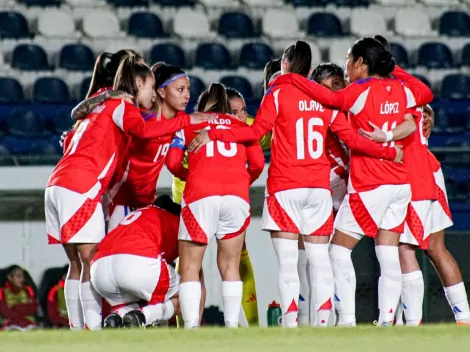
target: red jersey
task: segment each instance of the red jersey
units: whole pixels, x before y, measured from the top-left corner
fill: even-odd
[[[349,157],[345,149],[335,134],[329,130],[326,136],[326,144],[325,148],[327,157],[330,164],[330,169],[337,175],[345,179],[346,180],[348,176]]]
[[[441,167],[441,165],[440,163],[432,152],[428,150],[428,159],[430,166],[430,168],[433,173],[438,172]]]
[[[99,245],[93,259],[95,261],[103,257],[118,254],[128,254],[152,258],[158,258],[160,255],[169,263],[174,261],[178,256],[178,239],[179,217],[167,211],[155,206],[148,206],[148,207],[137,210],[126,216],[116,228],[109,232]]]
[[[110,200],[113,205],[124,205],[136,208],[144,207],[153,203],[156,196],[156,187],[158,178],[164,164],[165,160],[172,138],[172,133],[155,139],[148,140],[137,138],[132,138],[129,147],[125,156],[118,161],[118,165],[114,176],[109,187],[109,192]],[[145,121],[151,121],[157,118],[156,113],[152,112],[148,113],[143,112],[142,116]],[[177,117],[185,114],[180,112]]]
[[[273,134],[271,148],[271,161],[268,172],[267,189],[269,194],[284,190],[299,188],[323,188],[330,189],[330,164],[325,153],[325,138],[329,127],[352,149],[357,149],[364,153],[376,155],[392,161],[396,155],[395,150],[383,147],[379,144],[362,137],[352,129],[344,114],[336,110],[328,109],[316,101],[311,100],[307,94],[298,89],[295,85],[274,83],[268,90],[262,102],[252,126],[224,131],[220,130],[209,130],[209,137],[213,140],[234,141],[245,142],[258,140],[273,128]]]
[[[409,108],[428,103],[433,98],[431,90],[416,78],[408,80],[406,84],[394,78],[386,79],[369,78],[364,80],[358,80],[342,90],[334,92],[314,82],[310,81],[299,75],[281,75],[272,83],[284,82],[293,83],[310,97],[327,105],[349,112],[349,119],[354,130],[361,128],[365,130],[370,130],[369,121],[381,127],[385,132],[391,130],[396,126],[404,121],[404,116]],[[350,157],[350,181],[348,185],[350,192],[361,192],[371,190],[385,184],[408,184],[408,175],[405,165],[371,158],[352,149]],[[403,144],[403,140],[384,144],[384,146],[392,146],[396,143]]]
[[[129,139],[127,135],[143,138],[155,138],[170,134],[190,124],[190,118],[188,114],[178,118],[162,121],[145,122],[142,118],[139,110],[130,103],[117,99],[111,99],[96,107],[80,124],[73,134],[64,155],[53,171],[46,186],[60,186],[76,192],[84,194],[93,199],[99,199],[106,190],[116,167],[117,161],[128,145]]]
[[[246,145],[233,143],[211,142],[206,145],[196,153],[188,153],[188,170],[181,165],[185,149],[196,135],[194,131],[202,129],[213,130],[228,129],[238,126],[247,126],[247,124],[230,115],[219,114],[217,119],[189,127],[177,133],[170,148],[167,159],[167,168],[177,177],[187,181],[183,196],[185,202],[189,203],[205,197],[219,195],[232,195],[240,197],[249,203],[249,187],[260,175],[264,167],[264,155],[258,141]]]

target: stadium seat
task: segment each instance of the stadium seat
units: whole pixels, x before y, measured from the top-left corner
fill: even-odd
[[[429,6],[433,6],[442,7],[442,8],[447,7],[451,5],[458,5],[460,4],[459,0],[420,0],[420,2],[424,4]]]
[[[351,13],[350,26],[350,32],[361,37],[370,36],[377,34],[387,35],[386,21],[381,14],[367,9],[359,8],[361,9],[353,9]]]
[[[365,7],[369,5],[371,1],[369,0],[332,0],[334,1],[330,1],[330,3],[334,3],[337,7]]]
[[[192,103],[196,102],[201,93],[206,89],[206,87],[202,80],[198,77],[194,76],[189,76],[190,80],[190,88],[191,86],[190,93],[190,102]]]
[[[227,0],[199,0],[198,3],[209,9],[215,9],[213,10],[220,9],[226,9],[237,8],[241,5],[237,2],[239,1]]]
[[[263,34],[273,39],[279,38],[286,39],[291,39],[293,38],[298,39],[304,35],[299,30],[299,25],[298,21],[293,12],[287,10],[281,9],[268,9],[264,14],[262,20],[262,30]]]
[[[44,103],[64,103],[69,101],[70,97],[68,87],[62,79],[54,77],[43,77],[36,80],[33,89],[33,96],[34,100]]]
[[[435,124],[433,130],[433,134],[441,134],[446,132],[449,127],[449,116],[448,112],[445,108],[441,107],[434,109],[435,119]],[[429,139],[431,140],[434,138],[432,137]]]
[[[62,0],[21,0],[21,2],[25,4],[27,6],[39,6],[43,7],[48,6],[57,6],[61,4],[62,2]]]
[[[241,76],[225,76],[219,81],[227,87],[229,87],[233,88],[237,90],[243,95],[245,99],[250,99],[254,97],[253,92],[251,85],[247,79]]]
[[[47,312],[48,298],[49,293],[53,287],[57,284],[64,274],[66,274],[68,270],[68,265],[64,265],[66,266],[60,267],[49,268],[45,270],[41,280],[38,286],[38,294],[37,296],[38,302],[43,312]],[[48,321],[49,326],[51,321]]]
[[[470,67],[470,44],[466,44],[463,48],[462,50],[461,57],[461,65],[463,66]]]
[[[402,67],[405,68],[409,67],[409,59],[407,50],[400,44],[396,43],[391,43],[390,46],[391,44],[392,53],[396,63],[397,64]]]
[[[441,96],[444,98],[453,99],[455,100],[470,99],[470,76],[466,75],[456,74],[452,74],[445,77],[442,83]]]
[[[257,8],[264,8],[281,7],[285,4],[283,0],[242,0],[242,4],[243,3],[250,7]]]
[[[91,38],[101,39],[112,38],[117,38],[122,37],[118,20],[114,13],[107,10],[95,9],[85,16],[84,15],[82,26],[84,34]]]
[[[319,37],[339,37],[343,36],[343,32],[341,23],[338,17],[332,13],[318,12],[319,13],[314,13],[309,17],[307,27],[307,34]]]
[[[60,135],[65,131],[67,131],[71,129],[73,125],[74,121],[73,121],[70,116],[70,112],[67,108],[67,110],[63,110],[53,115],[52,119],[53,127],[53,132],[58,135]]]
[[[84,78],[80,85],[79,94],[79,100],[85,99],[86,96],[88,92],[92,78],[91,76],[89,77]]]
[[[31,44],[18,44],[14,49],[12,55],[12,66],[21,70],[30,71],[41,71],[50,69],[48,62],[47,55],[43,48],[37,45]]]
[[[186,61],[185,54],[180,46],[176,44],[168,43],[160,43],[162,44],[157,44],[153,46],[150,52],[150,62],[153,63],[164,61],[165,63],[174,65],[182,68],[186,67]]]
[[[248,69],[262,70],[268,61],[274,57],[274,53],[272,49],[267,45],[263,43],[253,43],[249,44],[245,44],[241,49],[239,63],[240,66],[250,68]]]
[[[165,35],[162,22],[158,16],[152,13],[148,12],[137,12],[132,14],[129,18],[128,23],[128,34],[135,37],[142,38],[161,38],[165,37]]]
[[[440,24],[439,26],[441,35],[444,35],[456,37],[470,37],[470,16],[466,13],[458,11],[450,11],[444,13],[440,18]]]
[[[10,150],[4,145],[0,144],[0,166],[10,166],[14,165],[14,163]]]
[[[29,37],[30,35],[28,24],[26,18],[22,14],[18,12],[8,11],[2,11],[0,14],[0,38],[15,38],[13,39]]]
[[[59,67],[72,71],[89,71],[93,70],[94,64],[95,59],[93,53],[90,48],[82,44],[68,44],[63,47],[60,53],[59,60]]]
[[[255,37],[254,25],[251,18],[247,14],[240,12],[227,12],[222,15],[219,19],[218,30],[219,34],[225,37],[230,38],[250,38]]]
[[[293,5],[295,7],[322,7],[328,5],[328,0],[290,0],[289,3]]]
[[[22,87],[20,83],[16,79],[8,77],[0,77],[0,103],[4,104],[9,103],[21,103],[24,99],[24,95]]]
[[[231,59],[230,54],[228,50],[224,45],[217,43],[204,43],[199,45],[196,51],[195,62],[195,66],[201,67],[208,70],[222,70],[231,68]]]
[[[173,19],[173,32],[178,36],[182,38],[195,39],[206,39],[214,37],[214,33],[210,32],[210,25],[209,20],[205,13],[188,8],[183,8],[178,10]]]
[[[427,78],[423,76],[418,74],[415,74],[413,75],[424,83],[429,87],[431,88],[431,84]]]
[[[345,64],[348,51],[351,45],[351,41],[349,40],[337,40],[333,41],[329,49],[329,61],[339,65],[339,66],[344,67]]]
[[[46,134],[39,115],[35,111],[27,109],[20,108],[11,112],[11,113],[7,118],[7,124],[8,130],[12,135],[21,136],[26,136],[30,137],[39,136]]]
[[[402,35],[406,37],[413,37],[420,36],[418,37],[434,36],[438,35],[437,31],[432,30],[431,21],[426,13],[417,9],[409,8],[404,8],[397,11],[395,15],[394,23],[394,27],[397,34]]]
[[[48,38],[79,38],[80,34],[75,30],[75,23],[70,13],[59,9],[46,9],[40,13],[38,17],[38,23],[37,27],[38,33]]]
[[[395,7],[409,5],[409,0],[375,0],[375,2],[381,5],[386,6],[391,6]]]
[[[443,43],[432,42],[421,45],[418,51],[418,66],[424,66],[430,69],[443,68],[449,68],[453,67],[453,59],[452,54],[449,48]]]
[[[148,6],[149,2],[148,0],[106,0],[107,3],[114,6],[119,7],[131,7],[144,6]]]
[[[151,1],[162,6],[182,7],[194,6],[196,2],[196,0],[153,0]]]

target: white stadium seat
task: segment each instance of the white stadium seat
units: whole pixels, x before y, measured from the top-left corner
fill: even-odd
[[[275,38],[290,39],[297,39],[304,36],[304,33],[300,32],[299,28],[299,24],[294,13],[293,12],[281,9],[268,9],[265,13],[262,19],[262,31],[264,35],[273,39]]]
[[[385,6],[407,6],[414,5],[414,0],[376,0],[375,2],[380,5]]]
[[[251,7],[261,7],[265,8],[274,7],[281,7],[285,6],[284,2],[281,0],[241,0],[243,4],[244,4]]]
[[[386,27],[386,22],[382,15],[373,11],[366,9],[354,9],[352,12],[350,22],[350,32],[361,37],[367,36],[371,36],[376,34],[380,34],[386,36],[390,34]]]
[[[84,34],[91,38],[101,39],[108,38],[115,38],[122,37],[124,34],[120,30],[119,23],[117,18],[114,13],[106,10],[97,9],[92,12],[85,15],[83,19],[83,30]]]
[[[395,30],[397,34],[402,35],[406,37],[427,36],[434,36],[438,35],[438,31],[433,31],[431,27],[431,22],[428,16],[424,13],[420,11],[409,8],[401,9],[396,13],[394,22],[395,26]]]
[[[352,44],[353,43],[349,40],[335,40],[330,47],[329,53],[329,57],[328,61],[329,61],[343,67],[345,66],[347,54],[349,49]]]
[[[76,32],[75,23],[70,13],[63,11],[59,9],[44,9],[44,11],[39,15],[38,20],[38,33],[46,37],[57,38],[80,38],[80,33]]]
[[[104,0],[65,0],[65,3],[72,7],[105,7],[106,5],[106,1]]]
[[[202,12],[197,11],[187,8],[179,9],[173,19],[173,32],[178,36],[182,38],[203,39],[208,39],[213,38],[217,35],[210,30],[210,25],[209,20],[206,15]]]
[[[241,6],[240,2],[236,0],[200,0],[198,1],[208,9],[212,8],[216,8],[229,9],[237,8]]]
[[[425,5],[430,6],[434,6],[447,7],[450,5],[459,5],[460,1],[458,0],[418,0]]]

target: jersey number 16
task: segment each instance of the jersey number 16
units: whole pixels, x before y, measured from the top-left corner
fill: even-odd
[[[325,124],[322,118],[312,117],[306,121],[307,125],[307,148],[309,156],[313,159],[319,159],[323,153],[324,146],[324,139],[323,135],[319,132],[314,130],[314,126],[322,126]],[[305,147],[304,118],[299,118],[296,122],[296,139],[297,155],[297,159],[301,160],[305,160]]]

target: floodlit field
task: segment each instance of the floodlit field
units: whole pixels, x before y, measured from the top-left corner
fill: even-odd
[[[62,331],[10,332],[0,333],[0,352],[16,351],[21,352],[92,352],[103,351],[122,352],[158,351],[173,352],[188,351],[192,352],[207,351],[280,351],[287,352],[310,351],[326,352],[331,351],[340,352],[344,351],[377,352],[430,352],[437,351],[441,352],[470,351],[470,327],[461,327],[453,325],[429,325],[417,328],[377,328],[372,326],[344,329],[335,328],[325,329],[302,328],[289,330],[280,328],[270,329],[262,329],[256,328],[231,330],[219,328],[215,329],[206,328],[195,331],[167,329],[127,330],[95,332],[78,332]]]

